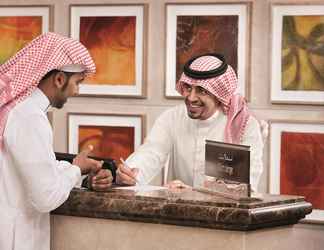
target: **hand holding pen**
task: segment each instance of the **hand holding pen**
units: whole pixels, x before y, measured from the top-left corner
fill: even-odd
[[[116,180],[117,184],[135,185],[140,183],[136,177],[137,177],[139,170],[138,168],[132,168],[129,166],[127,164],[122,158],[120,158],[121,164],[118,165],[118,168],[116,174]]]

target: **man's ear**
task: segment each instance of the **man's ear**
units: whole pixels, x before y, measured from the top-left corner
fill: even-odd
[[[59,72],[55,74],[54,77],[53,82],[54,80],[54,84],[58,89],[62,89],[64,87],[66,80],[66,76],[64,72]]]

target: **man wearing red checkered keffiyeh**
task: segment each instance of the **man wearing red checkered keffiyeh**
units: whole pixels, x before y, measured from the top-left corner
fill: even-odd
[[[90,74],[95,72],[95,66],[86,48],[76,40],[66,38],[54,33],[47,33],[36,38],[5,63],[0,66],[0,144],[0,150],[3,142],[3,134],[9,111],[17,104],[22,101],[32,93],[36,88],[43,76],[51,70],[58,69],[65,65],[73,65],[75,64],[82,65],[86,74]]]
[[[250,114],[249,114],[245,100],[240,94],[234,94],[238,86],[238,81],[234,71],[230,65],[226,65],[226,68],[222,74],[201,79],[199,75],[195,78],[194,74],[188,76],[185,71],[182,75],[177,84],[176,89],[182,96],[186,96],[186,91],[188,87],[190,88],[198,86],[207,91],[216,98],[220,105],[222,110],[227,116],[227,122],[224,134],[224,141],[230,143],[240,143],[244,134],[244,130],[249,118]],[[206,55],[204,56],[200,56],[193,60],[192,58],[190,65],[187,64],[186,67],[189,68],[190,72],[201,72],[202,74],[206,74],[205,72],[221,67],[223,61],[219,59],[220,55],[215,56],[211,55]],[[187,105],[189,116],[190,114],[190,105]]]
[[[70,96],[76,95],[78,91],[78,86],[84,79],[87,74],[95,73],[95,65],[87,49],[78,41],[53,33],[47,33],[36,38],[0,67],[0,206],[0,227],[5,230],[0,230],[0,249],[23,249],[30,250],[34,249],[45,250],[50,250],[49,227],[49,212],[59,206],[67,199],[72,188],[81,181],[81,173],[97,172],[96,179],[101,185],[100,180],[111,184],[111,173],[100,168],[103,163],[87,158],[91,148],[82,152],[73,160],[73,164],[62,161],[56,161],[53,146],[52,130],[46,115],[49,105],[60,109]],[[94,189],[106,188],[109,184],[104,187],[93,186]]]
[[[201,186],[204,181],[205,153],[205,139],[231,143],[251,145],[251,169],[250,180],[252,189],[256,191],[260,176],[262,172],[262,154],[263,144],[258,121],[249,113],[244,98],[236,92],[238,82],[234,71],[231,66],[226,64],[223,56],[216,54],[208,54],[196,57],[190,60],[185,64],[183,73],[176,86],[177,91],[185,98],[185,103],[165,111],[157,120],[145,141],[127,160],[127,165],[132,166],[132,170],[122,165],[117,169],[117,181],[121,183],[133,184],[137,181],[148,183],[164,166],[169,157],[168,179],[179,179],[172,182],[170,186]]]

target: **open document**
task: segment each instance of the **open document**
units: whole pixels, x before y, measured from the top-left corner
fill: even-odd
[[[161,186],[145,185],[137,185],[135,186],[129,186],[115,187],[114,189],[130,190],[138,192],[146,192],[160,190],[164,190],[168,188]]]

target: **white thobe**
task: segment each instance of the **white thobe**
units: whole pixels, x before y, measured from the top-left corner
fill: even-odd
[[[189,118],[185,105],[183,104],[165,111],[157,120],[144,142],[126,161],[129,166],[139,168],[138,178],[140,182],[148,183],[158,174],[170,155],[169,172],[173,179],[178,179],[189,185],[196,187],[201,185],[204,179],[205,161],[205,139],[220,141],[224,141],[224,133],[227,120],[227,116],[218,111],[212,116],[205,120],[193,119]],[[262,159],[263,149],[263,142],[258,121],[252,115],[248,121],[241,144],[250,146],[250,181],[252,189],[256,191],[259,180],[263,167]]]
[[[80,169],[76,166],[64,161],[56,161],[53,149],[53,139],[52,130],[46,115],[46,112],[49,105],[49,100],[40,89],[36,89],[29,98],[18,104],[10,111],[4,133],[4,147],[0,154],[0,250],[50,250],[50,242],[49,212],[59,206],[67,199],[72,188],[80,181],[81,177]]]

